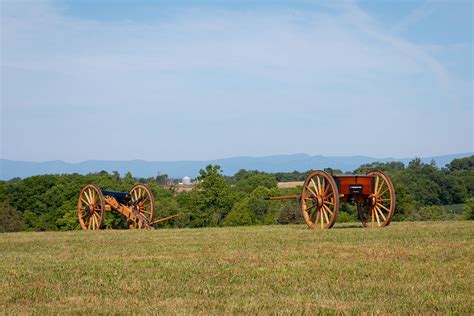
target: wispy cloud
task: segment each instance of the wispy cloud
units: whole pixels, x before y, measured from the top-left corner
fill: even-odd
[[[49,137],[70,147],[69,154],[53,146],[41,150],[36,159],[62,158],[72,160],[117,157],[101,150],[99,141],[89,141],[90,151],[73,152],[77,146],[86,146],[84,137],[93,137],[90,126],[99,134],[108,134],[109,124],[128,127],[142,135],[143,142],[135,144],[130,132],[115,129],[114,133],[130,143],[130,147],[136,154],[120,153],[120,158],[176,159],[193,152],[193,158],[211,158],[245,154],[255,155],[284,152],[300,152],[334,154],[366,153],[373,155],[393,155],[393,143],[401,156],[418,153],[426,155],[465,150],[473,140],[464,138],[438,148],[439,141],[447,142],[447,137],[435,129],[444,120],[458,124],[451,133],[469,132],[471,121],[464,118],[456,121],[454,115],[436,110],[430,122],[424,123],[419,121],[431,107],[456,107],[457,116],[466,116],[466,99],[460,99],[459,86],[441,63],[419,46],[394,33],[382,30],[374,19],[351,2],[332,5],[332,12],[277,9],[240,11],[214,8],[179,10],[172,16],[162,20],[141,22],[97,21],[67,16],[49,2],[3,2],[2,23],[2,65],[3,89],[2,104],[5,157],[24,158],[39,137]],[[318,149],[293,141],[301,135],[299,125],[311,125],[315,135],[326,135],[333,126],[345,127],[355,122],[359,134],[379,135],[366,144],[339,144],[329,137],[317,138]],[[404,145],[421,127],[433,135],[419,135],[417,141]],[[336,139],[343,140],[352,132],[344,130],[336,133]],[[392,122],[370,124],[378,117],[392,118]],[[30,138],[19,138],[15,132],[29,124],[23,131]],[[253,137],[244,137],[238,130],[254,132]],[[46,122],[48,126],[38,133],[32,130]],[[205,139],[213,139],[213,144],[198,144]],[[120,151],[120,145],[110,144],[112,150]],[[77,120],[84,128],[72,128]],[[145,148],[142,143],[153,143],[153,147]],[[66,131],[60,135],[53,133],[59,129]],[[165,140],[151,135],[167,135]],[[74,141],[68,146],[67,139]]]
[[[433,1],[429,0],[425,0],[422,4],[418,6],[408,14],[398,21],[391,29],[392,32],[397,33],[401,33],[409,29],[409,27],[429,17],[435,10],[435,6],[433,5]]]

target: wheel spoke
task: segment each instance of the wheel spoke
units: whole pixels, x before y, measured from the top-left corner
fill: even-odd
[[[316,197],[317,195],[317,194],[313,192],[309,186],[309,183],[307,187],[305,188],[308,190],[309,190],[312,195]]]
[[[377,205],[383,208],[388,212],[390,213],[390,209],[389,209],[382,204],[378,203],[380,204]]]
[[[91,190],[91,194],[93,203],[95,204],[96,200],[96,197],[95,190]]]
[[[377,195],[380,197],[384,195],[389,189],[388,187],[387,189],[385,189],[383,193]]]
[[[379,193],[378,192],[378,189],[377,191],[378,187],[379,177],[380,176],[376,175],[375,188],[375,194]]]
[[[308,216],[310,220],[310,221],[314,221],[313,220],[315,216],[314,216],[315,214],[314,209],[312,212],[309,208],[307,209],[306,210],[307,214],[308,212]]]
[[[324,216],[322,215],[323,209],[322,207],[320,210],[321,216],[320,214],[321,220],[321,229],[325,228],[324,227]]]
[[[87,200],[89,205],[91,204],[91,199],[89,195],[89,188],[88,188],[84,191],[84,195],[86,199]]]
[[[381,192],[382,189],[385,183],[386,182],[382,179],[380,186],[377,191],[377,192]]]
[[[92,204],[93,204],[92,196],[91,194],[91,190],[89,187],[86,191],[88,199],[91,205]]]
[[[323,195],[324,197],[326,186],[326,179],[324,178],[322,178],[321,183],[321,195]]]
[[[382,211],[379,209],[377,205],[375,207],[376,211],[380,213],[380,214],[384,220],[385,223],[386,219],[386,218]]]
[[[84,195],[87,201],[88,201],[88,205],[89,205],[93,202],[91,202],[91,197],[90,199],[88,192],[89,194],[89,189],[85,189],[87,190],[84,190]]]
[[[323,195],[323,196],[327,196],[328,192],[330,188],[330,184],[328,183],[326,184],[325,185]],[[332,195],[332,192],[331,193]]]
[[[320,191],[318,191],[321,196],[322,192],[321,183],[319,176],[317,178],[318,190]]]
[[[329,221],[330,222],[325,208],[323,207],[322,209],[324,213],[324,215],[328,225],[329,225]]]
[[[320,215],[320,212],[318,211],[314,212],[316,213],[316,216],[315,221],[313,225],[316,227],[317,226]]]
[[[318,193],[314,195],[319,195],[319,192],[315,182],[314,182],[313,178],[311,178],[311,182],[315,190],[315,192],[316,192]]]
[[[378,213],[375,208],[375,206],[373,212],[375,213],[377,222],[378,224],[379,227],[380,225],[380,221]]]
[[[89,204],[81,195],[81,201],[84,202],[85,205],[89,205]]]
[[[324,205],[323,204],[323,208],[325,208],[331,215],[332,217],[333,215],[333,213],[328,206]]]
[[[97,200],[96,197],[96,192],[93,188],[91,191],[91,193],[92,203],[95,204]]]
[[[96,215],[98,228],[100,228],[101,220],[101,216],[98,211],[97,213],[96,211]]]
[[[329,201],[326,200],[322,202],[325,204],[333,205],[335,204]]]
[[[306,211],[308,211],[313,208],[318,206],[316,205],[318,204],[313,204],[313,205],[309,207],[305,204],[306,208]]]

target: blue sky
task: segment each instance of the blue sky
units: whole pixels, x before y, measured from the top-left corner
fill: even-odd
[[[366,155],[378,157],[414,157],[473,151],[473,6],[471,1],[120,1],[5,1],[1,1],[1,120],[2,158],[33,161],[62,160],[74,162],[92,159],[108,159],[181,160],[300,153],[315,155]]]

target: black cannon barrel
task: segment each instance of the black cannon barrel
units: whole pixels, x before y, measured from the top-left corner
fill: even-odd
[[[104,190],[101,190],[104,196],[110,196],[115,198],[119,203],[124,204],[129,204],[131,200],[131,197],[129,193],[127,192],[120,192]]]

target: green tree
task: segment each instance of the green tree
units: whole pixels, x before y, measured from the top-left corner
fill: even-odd
[[[277,187],[277,182],[274,176],[272,175],[256,171],[250,171],[240,170],[235,176],[236,183],[235,184],[236,189],[246,193],[250,193],[260,186],[268,189]]]
[[[220,166],[216,166],[208,165],[205,169],[201,169],[199,177],[197,179],[197,184],[192,192],[179,198],[180,206],[189,211],[186,214],[190,226],[194,227],[217,226],[221,225],[223,220],[232,208],[234,203],[234,196],[231,191],[230,187],[222,176]]]
[[[474,155],[471,156],[452,160],[448,165],[447,163],[447,167],[450,171],[465,170],[473,170],[474,168]]]
[[[361,173],[359,174],[366,173],[376,170],[385,172],[388,171],[402,171],[406,168],[402,162],[389,162],[385,163],[377,162],[372,162],[374,163],[364,164],[362,165],[353,172],[356,173]]]
[[[248,173],[244,178],[238,179],[235,185],[237,189],[247,193],[251,192],[260,186],[269,189],[276,188],[277,184],[275,177],[269,174],[263,173]]]

